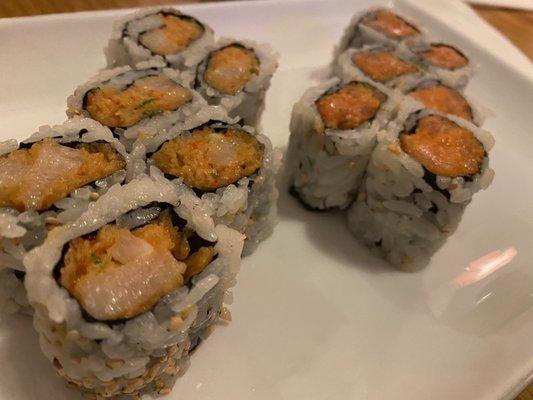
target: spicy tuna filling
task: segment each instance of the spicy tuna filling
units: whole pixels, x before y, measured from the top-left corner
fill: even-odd
[[[452,70],[464,67],[468,64],[468,59],[458,51],[451,46],[443,45],[431,45],[430,49],[421,53],[420,52],[420,57],[428,63],[437,67]]]
[[[139,79],[127,88],[121,90],[109,84],[105,84],[88,92],[85,99],[85,107],[92,118],[109,127],[131,127],[143,119],[165,111],[171,111],[175,110],[192,99],[191,91],[163,75],[156,76],[150,76]]]
[[[12,207],[20,211],[35,210],[40,211],[48,209],[53,203],[66,196],[72,191],[97,180],[104,178],[124,168],[125,162],[123,158],[110,144],[101,142],[89,143],[78,143],[71,147],[64,146],[51,139],[45,139],[31,145],[31,147],[16,150],[7,155],[0,157],[0,207]]]
[[[152,159],[157,167],[167,174],[181,178],[190,187],[205,191],[212,191],[236,182],[243,177],[249,176],[257,172],[261,166],[263,156],[264,146],[252,135],[240,129],[230,128],[222,130],[205,127],[194,130],[190,133],[179,136],[165,143],[160,150],[153,154]]]
[[[472,111],[470,106],[465,98],[457,91],[451,88],[441,85],[437,85],[429,87],[416,89],[408,94],[423,103],[425,107],[434,110],[447,114],[451,114],[470,121],[473,121]]]
[[[139,36],[139,40],[141,44],[156,54],[164,56],[177,53],[185,48],[192,42],[200,37],[204,31],[204,27],[197,21],[191,17],[170,15],[162,15],[163,27],[152,30],[144,33]]]
[[[478,141],[472,132],[465,128],[444,117],[433,115],[419,119],[414,130],[408,132],[404,131],[400,136],[400,142],[403,150],[419,162],[432,174],[454,178],[459,177],[472,176],[480,171],[485,152],[483,145]]]
[[[362,24],[381,32],[388,37],[392,39],[398,40],[418,34],[418,30],[401,18],[389,10],[383,9],[377,11],[373,17],[364,21]]]
[[[360,125],[374,117],[377,113],[381,105],[387,98],[387,96],[369,84],[358,82],[350,82],[332,93],[324,95],[317,100],[315,104],[324,124],[325,128],[334,129],[352,129]]]
[[[353,56],[352,61],[363,73],[372,79],[379,82],[385,82],[405,74],[415,72],[416,68],[414,65],[407,63],[396,56],[393,52],[387,51],[383,51],[379,52],[362,52]]]
[[[259,74],[260,65],[258,59],[253,51],[242,46],[238,45],[231,45],[220,49],[212,53],[209,58],[204,75],[205,81],[212,87],[222,93],[233,95],[243,90],[245,86],[252,77]]]
[[[59,271],[59,282],[80,304],[87,313],[97,320],[107,321],[131,318],[148,311],[164,296],[181,286],[193,276],[201,272],[215,257],[214,246],[193,247],[195,234],[187,228],[181,232],[173,223],[168,211],[162,213],[157,220],[130,231],[112,224],[105,225],[94,236],[75,239],[69,243]]]

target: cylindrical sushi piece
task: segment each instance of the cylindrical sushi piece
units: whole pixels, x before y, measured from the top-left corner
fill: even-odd
[[[105,51],[109,68],[126,65],[133,67],[144,61],[153,61],[163,65],[168,65],[174,68],[190,68],[199,62],[214,43],[214,37],[212,29],[204,23],[191,16],[184,14],[174,8],[155,8],[157,9],[142,10],[129,15],[115,23],[112,37]]]
[[[465,96],[462,92],[449,86],[442,84],[439,80],[428,78],[404,88],[404,93],[417,101],[421,103],[421,108],[425,108],[437,111],[443,114],[448,114],[453,115],[474,123],[479,126],[483,121],[483,117],[480,112]]]
[[[30,249],[41,244],[51,229],[75,219],[95,200],[113,184],[123,182],[130,167],[129,156],[120,142],[114,138],[109,130],[93,120],[76,117],[60,125],[54,126],[44,126],[28,139],[18,144],[14,140],[0,143],[0,269],[3,269],[0,285],[6,285],[13,289],[13,298],[8,295],[3,303],[13,300],[20,305],[26,305],[23,294],[18,286],[15,291],[14,278],[21,280],[24,275],[23,258]],[[15,304],[11,303],[4,308],[8,310],[16,310]],[[4,294],[12,291],[5,289]]]
[[[25,283],[31,305],[35,308],[34,325],[40,336],[41,348],[60,376],[87,394],[101,398],[148,393],[165,394],[170,392],[175,377],[184,373],[188,365],[188,353],[210,334],[216,323],[229,318],[229,312],[223,305],[231,300],[230,288],[235,285],[243,242],[243,235],[223,225],[215,225],[196,204],[195,197],[159,174],[138,177],[124,186],[115,186],[103,196],[77,220],[52,231],[44,243],[26,256],[25,261],[27,272]]]
[[[302,98],[293,108],[290,126],[291,133],[287,158],[287,167],[292,180],[291,192],[295,195],[310,209],[346,208],[354,199],[371,153],[375,146],[377,134],[395,114],[395,94],[378,84],[360,80],[341,83],[335,78],[305,92]]]
[[[207,104],[197,92],[189,88],[191,81],[187,73],[167,68],[153,68],[146,64],[146,68],[133,70],[129,67],[122,67],[103,71],[86,83],[77,88],[74,94],[68,98],[68,108],[67,112],[68,116],[79,115],[89,117],[108,127],[124,142],[128,149],[136,139],[142,140],[151,136],[178,123],[186,123],[189,118],[194,118],[196,112]]]
[[[226,109],[230,117],[240,117],[246,125],[256,126],[263,111],[266,92],[270,85],[270,81],[277,67],[277,56],[268,44],[260,44],[250,41],[225,38],[218,41],[215,48],[209,53],[199,65],[196,71],[196,78],[195,87],[211,105],[221,105]]]
[[[489,167],[489,152],[495,143],[491,134],[464,120],[450,115],[446,116],[429,110],[410,113],[405,119],[395,121],[388,127],[388,131],[378,136],[378,144],[372,155],[364,180],[357,198],[348,212],[349,227],[358,239],[393,264],[407,270],[420,268],[426,263],[435,249],[455,230],[465,208],[476,192],[489,186],[495,173]]]
[[[443,84],[456,88],[462,88],[467,84],[475,69],[471,60],[461,51],[452,45],[441,43],[432,43],[416,47],[414,61],[428,74],[433,76],[440,80]]]
[[[376,45],[372,45],[361,48],[350,48],[336,58],[334,65],[334,73],[342,80],[352,80],[360,78],[366,78],[382,84],[390,88],[402,88],[420,80],[423,75],[418,66],[410,61],[411,56],[403,56],[391,46]]]
[[[375,8],[355,15],[346,29],[341,39],[340,44],[336,50],[336,56],[349,48],[360,48],[366,45],[389,45],[402,50],[407,50],[412,46],[418,46],[424,42],[424,36],[420,28],[415,24],[404,17],[397,14],[390,8]]]
[[[272,147],[270,140],[264,135],[257,133],[253,127],[232,124],[230,119],[218,114],[218,120],[210,120],[206,113],[206,121],[185,131],[175,129],[159,136],[147,144],[147,167],[154,166],[161,170],[167,178],[186,185],[200,200],[208,214],[218,223],[224,224],[246,235],[243,254],[248,255],[255,249],[258,243],[270,235],[276,222],[278,192],[276,188],[276,175],[281,163],[281,153]]]

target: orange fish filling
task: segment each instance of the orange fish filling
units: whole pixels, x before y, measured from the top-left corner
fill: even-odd
[[[452,70],[464,67],[468,64],[468,59],[455,49],[453,47],[445,45],[431,45],[430,49],[421,53],[420,54],[421,58],[426,61],[430,64],[442,68]]]
[[[90,91],[86,94],[86,109],[92,118],[109,127],[131,127],[143,119],[165,111],[171,111],[175,110],[192,99],[191,91],[162,75],[141,78],[125,89],[121,90],[109,85],[105,85]]]
[[[21,211],[34,210],[41,211],[50,208],[52,204],[68,195],[72,191],[92,182],[106,177],[126,167],[125,160],[109,143],[77,143],[73,148],[61,145],[52,139],[48,138],[32,144],[30,148],[18,149],[0,158],[0,207],[11,207]]]
[[[385,9],[382,9],[377,11],[374,18],[363,21],[362,24],[381,32],[389,38],[398,40],[418,34],[417,28],[416,29],[401,18],[389,10]]]
[[[448,87],[439,85],[429,87],[416,89],[410,92],[410,95],[424,104],[426,108],[432,109],[447,114],[451,114],[470,121],[473,121],[472,111],[470,106],[465,98],[457,91]]]
[[[238,129],[230,128],[222,132],[209,127],[196,129],[189,134],[181,135],[165,143],[152,157],[154,164],[165,173],[181,178],[188,186],[204,191],[212,191],[236,182],[240,179],[253,174],[258,171],[261,166],[264,147],[253,135]]]
[[[193,41],[199,38],[204,33],[204,27],[198,22],[192,18],[182,16],[166,15],[162,17],[164,23],[163,27],[146,32],[140,35],[139,39],[142,45],[146,47],[156,54],[163,56],[169,55],[177,53],[185,48]]]
[[[358,126],[374,117],[378,111],[381,105],[387,98],[387,96],[369,84],[358,82],[350,82],[333,93],[324,95],[318,99],[315,103],[323,121],[325,128],[332,129],[352,129]]]
[[[385,82],[405,74],[415,72],[416,68],[414,65],[407,63],[399,58],[392,51],[382,51],[380,52],[362,52],[353,56],[352,61],[363,73],[372,79],[379,82]]]
[[[253,51],[238,45],[230,45],[212,53],[207,64],[204,76],[205,81],[212,87],[222,93],[233,95],[243,90],[245,86],[252,77],[259,74],[260,67],[258,59]]]
[[[472,132],[448,119],[440,116],[433,115],[420,118],[414,132],[403,132],[400,136],[400,142],[403,150],[423,165],[427,170],[436,175],[454,178],[474,175],[479,172],[485,153],[484,147],[475,137]]]
[[[214,246],[203,246],[198,249],[192,249],[188,240],[194,233],[187,228],[183,231],[173,225],[168,212],[163,212],[157,220],[130,231],[112,224],[105,225],[93,237],[73,239],[69,244],[60,269],[59,283],[69,291],[89,314],[100,320],[113,320],[130,318],[150,310],[161,298],[186,282],[191,277],[201,272],[215,257]]]

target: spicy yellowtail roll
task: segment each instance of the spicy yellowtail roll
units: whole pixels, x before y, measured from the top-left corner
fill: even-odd
[[[51,127],[46,125],[28,139],[19,144],[14,140],[0,143],[0,271],[0,287],[4,288],[0,293],[0,306],[8,311],[16,311],[18,304],[25,305],[24,298],[15,278],[21,279],[24,275],[23,258],[28,250],[41,244],[50,230],[77,218],[87,209],[88,205],[109,189],[113,184],[125,181],[129,160],[129,156],[120,142],[114,138],[109,130],[91,119],[74,118],[61,125]]]
[[[356,14],[345,31],[336,52],[337,55],[349,48],[360,48],[366,45],[389,45],[402,51],[407,50],[412,46],[416,46],[424,42],[424,36],[418,26],[408,20],[404,17],[397,14],[388,8],[377,8],[366,11],[361,14]]]
[[[421,103],[423,108],[434,110],[444,114],[450,114],[474,123],[479,126],[483,122],[483,117],[479,109],[472,104],[458,89],[444,85],[440,81],[433,79],[424,79],[405,89],[404,93]]]
[[[134,67],[139,63],[145,61],[154,61],[161,65],[166,65],[176,68],[187,68],[196,64],[205,56],[205,52],[214,44],[214,37],[212,29],[192,16],[186,15],[172,8],[159,8],[157,9],[143,10],[129,15],[115,23],[112,37],[105,51],[109,68],[126,65]]]
[[[462,88],[467,84],[475,69],[471,61],[463,52],[451,45],[442,43],[432,43],[419,46],[415,52],[414,61],[419,65],[422,70],[438,79],[443,83],[454,88]]]
[[[338,79],[333,79],[307,91],[293,109],[290,126],[291,133],[287,161],[292,180],[291,192],[299,198],[310,209],[346,208],[355,197],[370,155],[376,143],[376,135],[393,115],[395,108],[395,96],[381,85],[360,80],[340,83]]]
[[[382,84],[390,88],[402,88],[420,80],[423,74],[415,63],[409,62],[410,56],[403,56],[391,46],[375,45],[371,45],[360,48],[350,48],[340,55],[336,60],[334,64],[334,72],[341,80],[351,80],[363,77]]]
[[[164,173],[166,177],[181,185],[181,181],[197,195],[206,211],[218,223],[222,223],[246,235],[243,254],[250,254],[261,241],[271,234],[276,221],[278,192],[275,185],[275,178],[281,162],[281,154],[272,148],[271,142],[265,135],[259,134],[251,127],[228,123],[227,117],[224,122],[218,121],[209,121],[186,131],[172,130],[147,143],[147,165],[156,167]]]
[[[271,79],[277,67],[277,56],[273,52],[270,46],[266,44],[258,44],[251,41],[228,39],[220,39],[214,48],[199,65],[196,71],[196,80],[195,87],[211,105],[221,105],[226,109],[230,117],[238,117],[243,120],[246,125],[256,126],[264,108],[264,101],[266,92],[270,85]]]
[[[25,261],[27,272],[25,283],[31,305],[35,308],[34,325],[40,336],[40,347],[59,375],[91,397],[138,396],[142,393],[168,394],[176,377],[188,367],[189,353],[206,338],[217,323],[230,318],[229,311],[223,306],[231,297],[230,289],[235,283],[243,241],[242,235],[222,225],[216,225],[195,204],[188,193],[158,174],[136,178],[126,185],[113,187],[77,220],[52,231],[44,243],[26,256]]]
[[[489,153],[495,141],[490,134],[469,122],[451,115],[446,116],[429,110],[424,110],[409,114],[406,118],[397,120],[390,124],[387,132],[379,135],[378,144],[372,155],[362,186],[356,200],[348,212],[349,227],[358,239],[390,262],[404,269],[415,269],[424,265],[434,251],[457,226],[465,208],[475,193],[488,187],[495,173],[489,167]]]
[[[79,115],[91,118],[110,128],[128,147],[137,139],[143,139],[151,136],[178,123],[184,123],[195,115],[196,111],[205,106],[205,102],[199,94],[189,88],[190,82],[181,72],[167,68],[148,68],[133,70],[129,67],[121,67],[103,71],[88,82],[78,87],[73,95],[68,98],[68,108],[67,112],[68,116]]]

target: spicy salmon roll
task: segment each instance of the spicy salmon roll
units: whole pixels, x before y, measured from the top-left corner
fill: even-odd
[[[182,13],[172,8],[159,8],[157,9],[143,10],[129,15],[115,23],[112,37],[105,51],[109,68],[126,65],[133,67],[144,61],[153,61],[163,66],[167,65],[174,68],[189,68],[196,64],[202,59],[206,52],[214,43],[214,37],[212,29],[204,23],[191,16]]]
[[[52,231],[44,243],[25,257],[27,273],[25,282],[30,303],[35,308],[34,325],[40,336],[41,348],[59,375],[90,397],[138,396],[145,393],[166,394],[170,392],[175,378],[187,369],[190,352],[207,337],[216,324],[229,319],[229,311],[224,307],[238,271],[243,240],[242,235],[222,225],[216,225],[199,209],[190,208],[190,195],[161,176],[139,177],[124,186],[111,189],[77,220]]]
[[[334,64],[334,73],[342,80],[350,80],[363,77],[382,84],[390,88],[399,88],[407,86],[421,79],[422,74],[418,67],[413,63],[409,61],[409,57],[402,56],[390,46],[366,46],[360,49],[348,49],[337,58]]]
[[[450,114],[474,123],[479,126],[483,122],[480,114],[459,90],[444,85],[437,80],[431,79],[427,79],[418,83],[413,87],[406,89],[405,93],[412,98],[420,102],[425,108],[437,111],[444,114]]]
[[[488,187],[495,174],[489,166],[489,153],[495,141],[490,134],[469,122],[451,115],[446,116],[427,109],[411,114],[403,120],[389,126],[389,130],[378,137],[378,144],[372,155],[363,184],[356,200],[348,212],[349,227],[358,239],[390,262],[404,269],[415,269],[426,264],[433,252],[456,228],[466,207],[475,193]]]
[[[0,219],[2,227],[0,231],[0,268],[5,268],[1,284],[12,282],[8,286],[14,290],[15,278],[21,280],[24,274],[23,258],[30,249],[41,244],[51,230],[59,225],[72,221],[87,209],[88,205],[109,189],[113,184],[123,182],[129,169],[129,156],[120,142],[114,138],[109,130],[95,121],[81,118],[74,118],[61,125],[52,127],[44,126],[33,136],[17,145],[13,140],[0,146]],[[11,297],[7,296],[3,302],[8,309],[16,310],[16,304],[10,302]],[[18,303],[24,305],[23,297],[19,292],[14,299],[21,299]],[[7,287],[3,294],[10,292]]]
[[[323,84],[308,90],[293,108],[290,126],[291,133],[287,158],[289,172],[292,178],[292,192],[310,209],[346,208],[354,198],[358,189],[370,155],[375,145],[377,133],[383,128],[395,111],[394,94],[378,84],[361,81],[355,81],[340,83],[338,79],[333,79]]]
[[[245,124],[255,126],[258,122],[264,108],[264,99],[272,77],[277,67],[277,57],[268,44],[260,44],[250,41],[227,39],[222,39],[217,42],[216,46],[199,65],[196,72],[196,80],[195,87],[211,105],[220,105],[226,109],[230,117],[237,117],[243,120]]]
[[[260,242],[271,234],[276,218],[276,204],[278,193],[275,184],[275,179],[281,160],[281,154],[272,148],[272,144],[266,136],[256,133],[253,128],[229,123],[224,121],[209,121],[186,131],[172,130],[147,143],[147,165],[156,167],[164,173],[167,178],[184,184],[196,194],[216,223],[222,223],[246,235],[243,254],[250,254]]]
[[[181,72],[165,68],[149,68],[133,70],[128,67],[122,67],[102,72],[78,88],[73,95],[69,97],[67,102],[68,106],[67,112],[69,116],[80,115],[94,119],[110,129],[130,148],[132,142],[138,139],[142,140],[153,135],[178,123],[184,123],[194,117],[196,111],[205,106],[205,102],[199,94],[189,88],[190,82]]]
[[[434,76],[445,84],[455,88],[461,88],[465,86],[470,78],[474,71],[474,67],[468,57],[461,51],[451,45],[440,43],[434,43],[423,46],[416,51],[415,61],[420,67],[430,75]]]
[[[409,47],[418,45],[424,41],[423,35],[419,27],[402,16],[400,16],[388,8],[377,8],[360,14],[356,14],[345,31],[336,52],[337,55],[349,48],[360,48],[366,45],[388,45],[400,50],[408,50]]]

